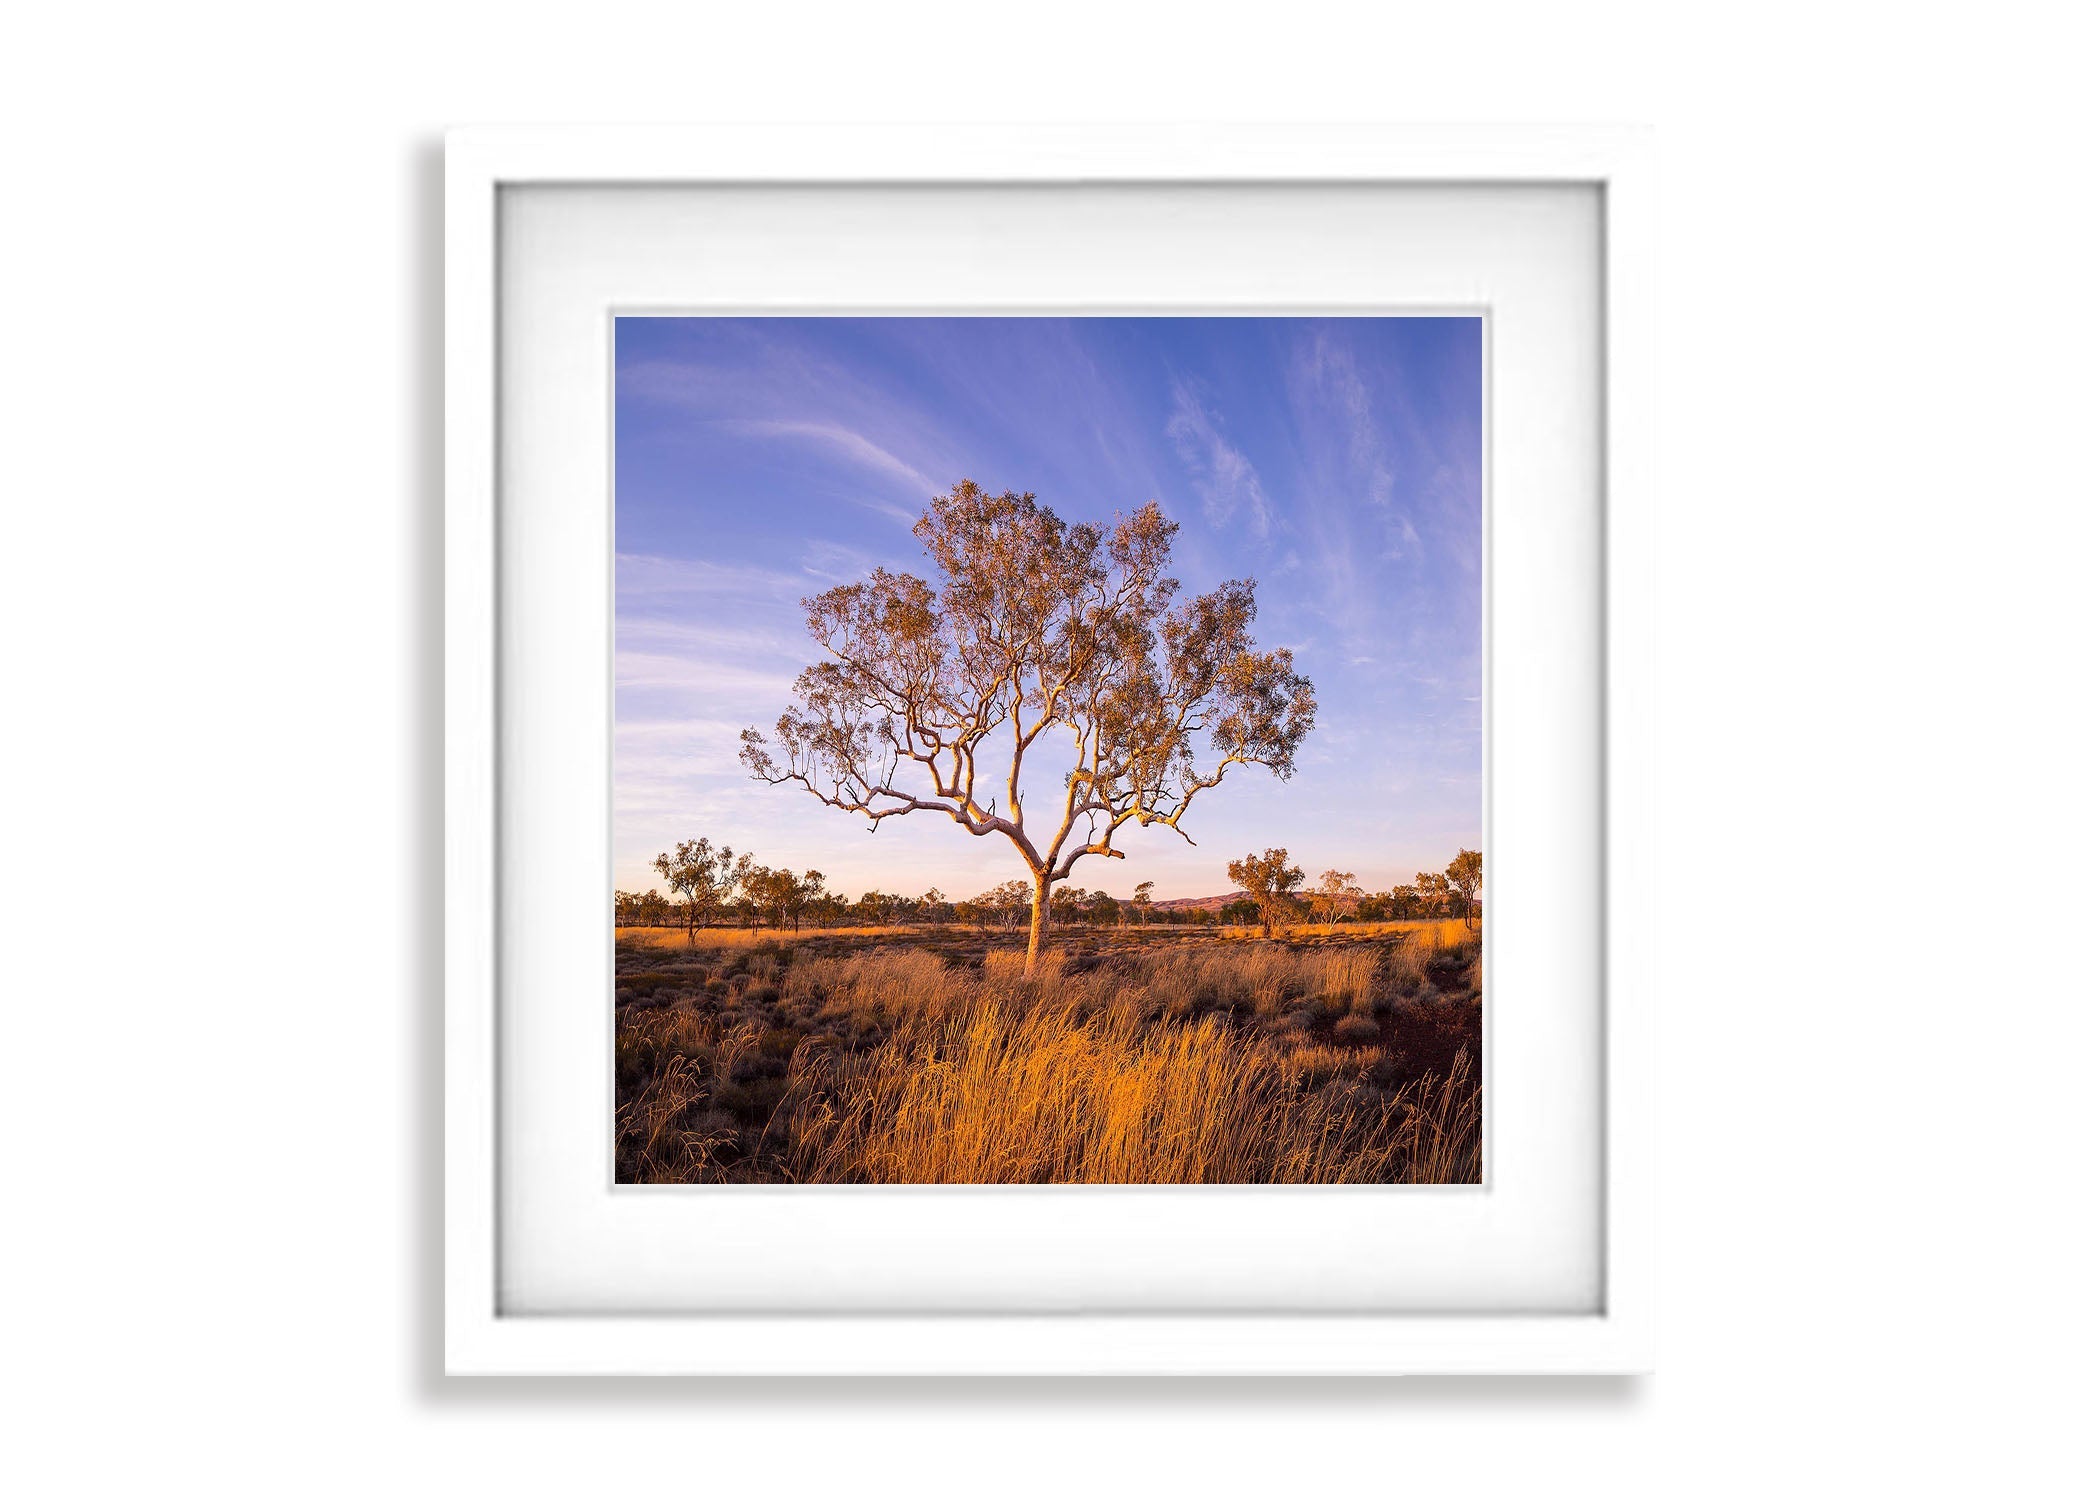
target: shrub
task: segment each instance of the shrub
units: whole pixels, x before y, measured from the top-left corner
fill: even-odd
[[[1379,1039],[1380,1030],[1377,1022],[1367,1015],[1350,1014],[1336,1024],[1335,1035],[1338,1041],[1360,1044],[1374,1043]]]
[[[1396,1050],[1385,1050],[1378,1055],[1369,1069],[1368,1076],[1373,1083],[1388,1090],[1396,1090],[1405,1087],[1414,1076],[1407,1052]]]
[[[1320,1045],[1301,1045],[1288,1054],[1287,1065],[1306,1087],[1317,1088],[1338,1077],[1357,1073],[1363,1065],[1361,1059],[1346,1049]]]

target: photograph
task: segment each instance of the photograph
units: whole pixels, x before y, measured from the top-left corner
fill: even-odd
[[[612,1139],[615,1184],[1477,1184],[1483,1181],[1486,890],[1483,701],[1485,324],[1479,315],[1288,317],[619,316],[613,318]]]

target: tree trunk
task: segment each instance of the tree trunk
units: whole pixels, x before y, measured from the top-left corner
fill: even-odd
[[[694,923],[695,905],[689,898],[686,911],[686,928],[688,947],[693,947],[695,942]]]
[[[1037,958],[1048,904],[1049,881],[1039,879],[1035,884],[1030,920],[1029,938],[1023,975],[1032,976]]]

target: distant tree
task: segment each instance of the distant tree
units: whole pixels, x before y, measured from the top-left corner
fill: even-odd
[[[924,920],[931,923],[944,923],[954,919],[954,906],[938,888],[932,888],[920,898],[916,905],[917,914]]]
[[[809,903],[809,914],[812,921],[820,928],[846,925],[852,910],[842,895],[826,891]]]
[[[1137,884],[1130,903],[1133,920],[1141,925],[1149,921],[1156,882],[1149,880]]]
[[[771,744],[755,727],[744,732],[742,759],[763,782],[798,784],[827,805],[880,822],[915,811],[945,815],[974,837],[997,833],[1012,843],[1028,873],[1032,914],[1026,966],[1032,971],[1049,894],[1084,856],[1123,857],[1112,841],[1128,822],[1176,830],[1198,794],[1221,783],[1233,766],[1258,765],[1287,780],[1316,713],[1315,693],[1287,650],[1256,651],[1254,582],[1238,579],[1177,606],[1178,582],[1166,574],[1176,527],[1153,502],[1111,527],[1067,524],[1029,494],[990,494],[966,479],[932,500],[914,530],[942,576],[940,586],[886,569],[803,601],[809,632],[829,658],[804,670]],[[1038,743],[1073,747],[1050,828],[1027,829],[1023,811],[1023,760]],[[1207,734],[1211,753],[1198,762],[1199,737]]]
[[[788,913],[795,931],[799,932],[804,915],[817,908],[824,902],[832,898],[825,888],[825,879],[821,872],[812,869],[805,872],[795,883],[790,894]]]
[[[1420,916],[1427,918],[1448,914],[1451,895],[1450,886],[1444,874],[1435,872],[1419,872],[1416,878],[1415,890]]]
[[[695,928],[714,916],[736,886],[741,871],[749,866],[748,857],[740,864],[727,846],[715,850],[707,838],[680,842],[673,853],[660,853],[652,865],[676,894],[684,897],[688,947],[693,945]]]
[[[786,911],[790,899],[789,888],[798,882],[792,871],[774,868],[753,862],[745,869],[741,882],[741,888],[760,925],[786,925]]]
[[[1293,910],[1292,894],[1304,880],[1303,869],[1290,864],[1287,849],[1270,848],[1259,855],[1250,854],[1229,864],[1227,874],[1234,884],[1247,891],[1259,907],[1263,936],[1269,937],[1278,921],[1288,922]]]
[[[1257,902],[1246,898],[1239,898],[1225,904],[1220,911],[1220,918],[1235,925],[1245,926],[1253,924],[1260,918],[1261,908]]]
[[[975,905],[991,914],[1001,927],[1012,929],[1029,914],[1031,899],[1030,885],[1022,880],[1008,880],[976,898]]]
[[[1318,885],[1309,897],[1314,920],[1332,925],[1346,900],[1351,897],[1360,897],[1363,893],[1355,884],[1355,873],[1330,869],[1322,873]]]
[[[1478,915],[1477,898],[1483,881],[1483,863],[1480,851],[1461,849],[1445,872],[1446,881],[1461,904],[1461,913],[1470,921],[1477,921]]]
[[[1085,905],[1086,916],[1096,926],[1115,926],[1122,916],[1122,904],[1107,892],[1097,891],[1092,893]]]
[[[821,871],[809,870],[800,875],[787,868],[775,869],[753,863],[743,877],[743,888],[766,921],[775,926],[790,927],[799,932],[803,917],[828,896]]]

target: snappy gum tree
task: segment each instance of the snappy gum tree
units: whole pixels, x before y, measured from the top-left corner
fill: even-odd
[[[1483,878],[1483,862],[1481,851],[1461,849],[1445,872],[1446,881],[1462,900],[1464,914],[1470,922],[1473,918],[1475,906]]]
[[[696,924],[720,909],[749,865],[748,856],[741,866],[727,845],[717,850],[704,838],[680,842],[673,853],[660,853],[653,865],[675,894],[685,897],[687,946],[693,946]]]
[[[1321,875],[1319,885],[1310,897],[1316,921],[1324,920],[1331,929],[1346,900],[1362,897],[1363,892],[1355,884],[1355,873],[1329,869]]]
[[[1303,868],[1291,864],[1287,849],[1270,848],[1259,855],[1250,853],[1244,859],[1232,861],[1227,868],[1228,877],[1235,885],[1248,892],[1258,906],[1263,937],[1268,939],[1276,926],[1290,921],[1292,893],[1304,882]]]
[[[1255,583],[1238,579],[1177,605],[1178,582],[1165,574],[1176,529],[1153,502],[1109,527],[1065,523],[1030,494],[989,494],[967,479],[933,500],[913,529],[940,573],[939,585],[885,569],[803,601],[810,634],[828,658],[802,671],[771,745],[756,728],[744,731],[742,758],[759,780],[799,784],[825,804],[879,823],[914,812],[944,815],[974,837],[1005,837],[1026,865],[1032,895],[1027,965],[1033,970],[1051,890],[1087,855],[1122,858],[1112,841],[1126,824],[1169,827],[1194,844],[1180,823],[1195,798],[1238,765],[1261,765],[1286,780],[1316,711],[1313,689],[1286,649],[1258,653],[1252,635]],[[1034,827],[1023,816],[1022,770],[1029,755],[1060,755],[1068,765],[1060,802]]]

